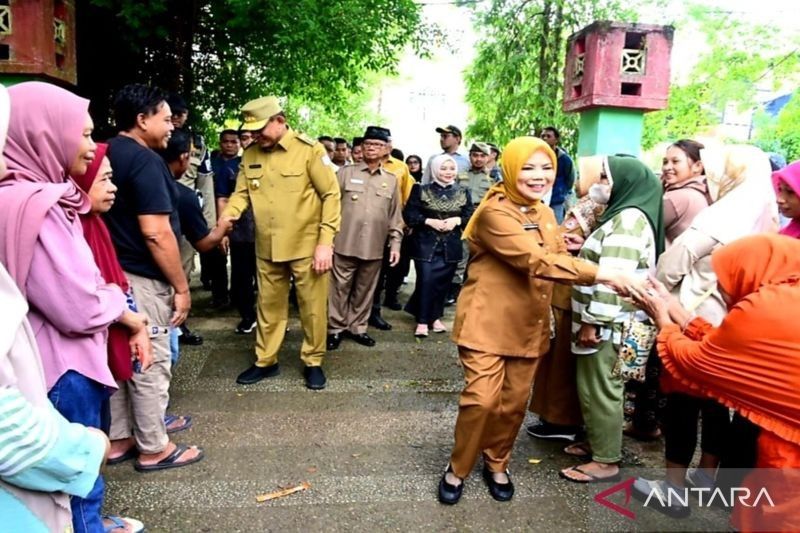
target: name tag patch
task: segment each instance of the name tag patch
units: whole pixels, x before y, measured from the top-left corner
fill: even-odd
[[[364,180],[355,178],[351,178],[350,182],[354,184],[364,184]]]
[[[526,231],[534,230],[539,228],[539,225],[536,223],[527,223],[522,225],[523,229]]]

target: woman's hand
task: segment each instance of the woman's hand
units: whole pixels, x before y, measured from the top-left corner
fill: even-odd
[[[602,338],[599,335],[596,325],[582,323],[578,335],[577,344],[586,347],[596,347],[602,342]]]
[[[630,295],[635,304],[648,314],[653,320],[659,329],[673,322],[670,318],[668,300],[663,298],[652,288],[641,289],[635,288],[631,291]],[[668,292],[666,296],[670,297]]]
[[[145,372],[151,365],[154,359],[154,352],[147,328],[143,328],[137,332],[130,335],[129,340],[129,346],[131,351],[132,357],[138,360],[141,366],[141,372]]]
[[[563,236],[568,251],[574,253],[580,251],[585,241],[583,237],[577,234],[565,233]]]
[[[149,318],[145,314],[128,310],[126,309],[118,320],[118,322],[128,328],[132,334],[138,333],[141,330],[145,330],[149,323]]]
[[[444,223],[444,221],[437,219],[429,218],[425,220],[425,224],[431,228],[435,230],[440,232],[443,231]]]
[[[595,282],[605,284],[613,288],[619,295],[624,297],[630,295],[634,289],[642,293],[647,288],[647,284],[644,279],[631,273],[614,268],[610,268],[601,266],[598,269]]]

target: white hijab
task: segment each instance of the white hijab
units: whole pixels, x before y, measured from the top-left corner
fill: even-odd
[[[710,194],[713,203],[702,211],[694,218],[691,227],[712,237],[720,243],[726,244],[747,235],[777,230],[777,210],[775,194],[771,182],[771,168],[768,157],[763,151],[756,147],[748,145],[721,145],[704,148],[701,152],[701,158],[704,165]]]

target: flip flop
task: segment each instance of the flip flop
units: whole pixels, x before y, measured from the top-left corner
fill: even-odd
[[[145,528],[143,523],[140,521],[135,519],[124,517],[106,515],[101,518],[104,520],[110,520],[112,524],[104,527],[104,533],[111,533],[118,529],[125,531],[127,530],[127,526],[130,526],[133,533],[143,533]]]
[[[109,458],[106,462],[107,465],[115,465],[135,458],[139,456],[138,450],[136,446],[132,446],[121,455],[114,458]],[[109,516],[108,518],[110,519],[114,518]]]
[[[579,465],[567,468],[566,471],[574,471],[589,477],[589,479],[575,479],[565,474],[564,471],[559,471],[559,476],[564,479],[571,482],[582,484],[600,483],[615,482],[620,480],[621,476],[619,471],[614,475],[606,477],[598,477],[581,469]]]
[[[187,461],[177,461],[185,452],[189,450],[189,446],[182,444],[177,444],[175,450],[166,457],[157,463],[150,465],[143,465],[138,461],[134,464],[134,468],[140,472],[147,472],[174,468],[186,466],[200,461],[204,456],[203,450],[198,448],[199,452],[197,456]]]
[[[167,428],[167,433],[171,434],[183,431],[188,429],[192,427],[192,417],[187,415],[183,416],[177,415],[171,415],[167,414],[164,418],[165,425],[168,426],[177,420],[181,419],[185,420],[183,424],[177,427],[173,428]]]
[[[563,452],[568,455],[574,457],[578,458],[582,460],[590,460],[592,457],[591,449],[589,448],[589,444],[585,442],[571,444],[563,448]],[[575,453],[566,451],[571,448],[577,448],[582,450],[587,453]]]

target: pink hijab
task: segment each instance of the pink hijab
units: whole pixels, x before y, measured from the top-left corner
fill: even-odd
[[[56,205],[63,209],[69,219],[90,209],[89,197],[77,188],[67,174],[78,151],[89,102],[57,86],[41,82],[25,82],[9,88],[10,114],[7,142],[3,152],[9,172],[0,179],[0,258],[24,295],[35,243],[47,212]]]
[[[800,196],[800,161],[797,161],[772,174],[773,184],[777,195],[778,192],[778,186],[781,181],[793,190],[796,195]],[[786,235],[795,238],[800,238],[800,221],[793,218],[787,226],[780,230],[780,234]]]

